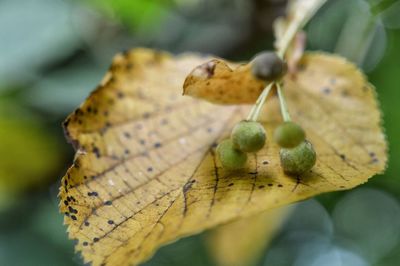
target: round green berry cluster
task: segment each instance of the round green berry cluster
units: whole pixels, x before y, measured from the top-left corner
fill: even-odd
[[[292,175],[299,175],[304,173],[310,170],[314,165],[316,161],[316,154],[312,145],[309,141],[305,139],[305,133],[303,129],[298,125],[290,121],[286,121],[277,128],[274,133],[274,138],[275,140],[281,148],[280,151],[280,157],[281,165],[285,173]]]
[[[316,154],[311,143],[305,139],[305,133],[301,126],[291,121],[281,88],[281,83],[280,79],[284,76],[287,70],[287,66],[283,59],[275,53],[267,51],[259,54],[251,61],[251,71],[254,77],[269,83],[259,97],[256,103],[252,109],[247,120],[243,120],[234,126],[230,138],[221,142],[216,149],[218,156],[223,167],[230,170],[236,170],[244,167],[247,160],[247,153],[257,152],[264,147],[266,140],[266,135],[264,127],[257,121],[261,107],[264,103],[269,92],[274,85],[277,89],[283,118],[284,122],[278,126],[274,133],[274,139],[280,147],[280,157],[281,165],[285,173],[292,175],[299,175],[308,171],[315,165],[316,159]]]
[[[225,140],[220,143],[217,148],[217,153],[221,163],[223,167],[232,170],[243,168],[245,166],[247,159],[247,153],[257,152],[263,148],[265,144],[266,138],[266,134],[263,126],[259,123],[255,121],[250,121],[244,120],[235,125],[232,131],[230,139]]]

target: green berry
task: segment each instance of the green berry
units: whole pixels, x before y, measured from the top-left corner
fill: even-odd
[[[275,52],[267,51],[256,55],[252,62],[252,66],[251,70],[253,75],[257,78],[266,81],[274,81],[282,77],[286,73],[287,69],[287,65]]]
[[[275,131],[274,134],[274,138],[278,145],[284,148],[293,148],[297,146],[302,143],[305,139],[305,133],[301,126],[295,123],[291,122],[285,122],[279,126]]]
[[[263,148],[265,144],[266,139],[266,135],[264,127],[260,123],[253,121],[242,121],[235,125],[232,131],[231,136],[232,141],[235,148],[243,152],[256,152]]]
[[[312,145],[309,141],[305,140],[301,144],[294,148],[290,149],[282,148],[280,151],[280,155],[281,165],[285,173],[292,175],[299,175],[305,172],[310,170],[315,164],[316,160],[316,154]]]
[[[220,161],[223,167],[229,170],[234,170],[243,168],[245,166],[247,159],[247,154],[234,148],[233,145],[232,141],[230,139],[226,139],[221,142],[217,147],[216,151]]]

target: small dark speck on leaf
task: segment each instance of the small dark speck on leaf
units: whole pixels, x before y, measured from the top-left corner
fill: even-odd
[[[89,197],[90,196],[98,196],[98,193],[94,191],[93,192],[89,192],[87,193]]]
[[[161,143],[157,142],[154,144],[155,149],[156,148],[159,148],[163,145]]]
[[[322,90],[323,93],[327,95],[331,93],[331,88],[327,87],[324,87]]]
[[[78,211],[70,206],[69,205],[68,209],[70,213],[72,213],[76,214]]]

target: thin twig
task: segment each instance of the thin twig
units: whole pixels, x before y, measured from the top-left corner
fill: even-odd
[[[286,53],[296,35],[313,16],[316,12],[327,0],[299,0],[293,1],[289,5],[289,11],[291,17],[290,22],[283,35],[281,40],[278,40],[278,46],[277,53],[280,58],[284,59]],[[255,104],[252,108],[248,116],[247,120],[257,121],[261,109],[265,102],[267,97],[273,86],[277,87],[279,96],[283,119],[286,121],[290,121],[290,115],[289,115],[282,91],[281,86],[278,82],[271,82],[265,87],[263,91],[259,96]]]

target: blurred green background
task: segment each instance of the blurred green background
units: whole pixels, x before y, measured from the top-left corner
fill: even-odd
[[[234,60],[247,60],[258,51],[272,47],[272,21],[284,12],[286,1],[280,0],[6,0],[0,0],[0,265],[11,266],[83,265],[81,257],[73,252],[73,242],[68,239],[57,206],[57,195],[60,179],[73,159],[73,148],[65,141],[61,126],[63,119],[79,105],[97,84],[110,63],[113,55],[120,51],[139,46],[163,49],[176,53],[187,51],[197,51],[214,54]],[[400,99],[400,0],[330,0],[319,12],[307,27],[308,49],[335,52],[347,57],[363,68],[372,83],[376,86],[384,115],[385,126],[390,146],[390,163],[385,175],[373,177],[370,182],[352,191],[331,193],[297,204],[296,208],[259,261],[259,265],[283,266],[336,265],[362,266],[367,265],[400,266],[400,110],[397,103]],[[214,265],[203,242],[203,234],[181,240],[160,250],[146,265]]]

